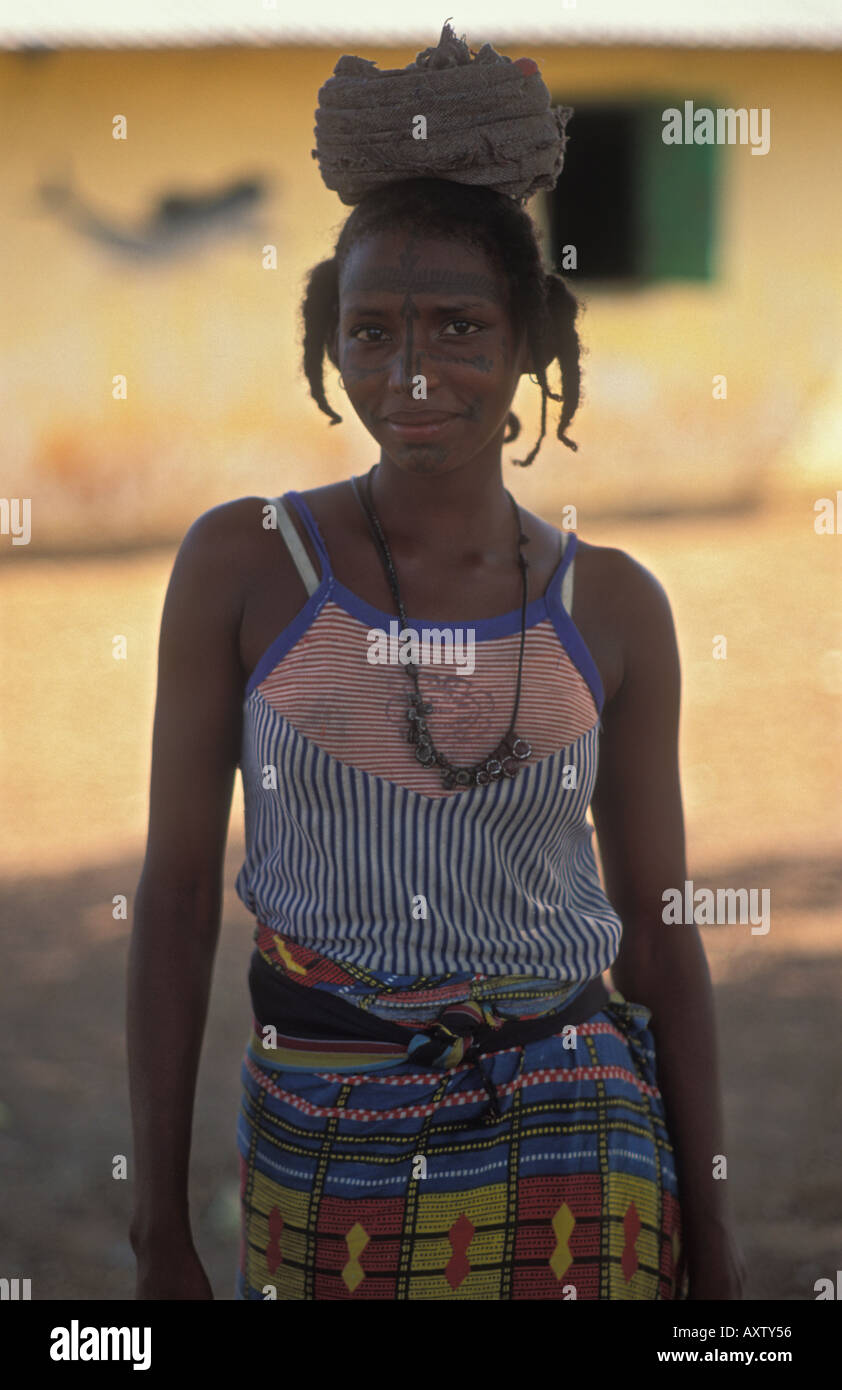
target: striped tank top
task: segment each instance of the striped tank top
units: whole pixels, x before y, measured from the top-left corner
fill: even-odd
[[[243,781],[246,852],[235,886],[241,900],[292,963],[284,942],[342,967],[342,977],[385,992],[443,983],[470,998],[500,985],[535,984],[549,1006],[572,998],[616,959],[623,926],[601,887],[587,814],[596,778],[603,691],[598,670],[570,615],[577,535],[560,532],[560,559],[545,592],[527,603],[522,691],[515,729],[533,748],[515,776],[474,787],[445,789],[438,769],[421,766],[407,737],[407,696],[413,687],[400,661],[395,616],[372,607],[337,579],[315,518],[302,495],[294,491],[267,502],[264,525],[277,527],[306,588],[308,599],[263,655],[246,685],[240,767]],[[516,685],[521,626],[521,608],[501,616],[454,625],[427,619],[408,620],[421,650],[419,682],[435,744],[453,763],[464,765],[484,759],[509,728]],[[295,507],[319,557],[317,574],[288,514]]]

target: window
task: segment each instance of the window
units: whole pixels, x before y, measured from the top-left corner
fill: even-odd
[[[562,174],[554,191],[545,194],[545,220],[549,230],[548,250],[553,270],[591,282],[629,282],[642,284],[665,280],[710,280],[715,272],[715,207],[720,151],[719,145],[668,145],[663,143],[663,111],[671,106],[683,110],[684,95],[627,103],[578,103],[567,127],[569,137]],[[563,247],[576,247],[577,268],[563,266]],[[694,105],[716,107],[717,101],[694,96]]]

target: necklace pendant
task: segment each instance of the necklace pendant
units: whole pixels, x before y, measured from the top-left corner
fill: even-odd
[[[423,714],[415,708],[412,708],[407,711],[407,717],[410,727],[410,738],[413,742],[418,736],[423,737],[428,734],[426,720]]]
[[[429,766],[435,762],[435,756],[431,741],[426,734],[420,738],[415,748],[415,758],[424,766]]]
[[[430,739],[426,724],[425,716],[432,708],[431,704],[423,702],[420,696],[414,694],[410,697],[410,704],[406,715],[409,725],[409,729],[407,733],[407,743],[411,744],[417,744],[419,740]]]
[[[414,692],[409,695],[410,704],[414,707],[421,713],[427,713],[432,712],[433,707],[431,702],[426,702],[423,696],[418,692]]]

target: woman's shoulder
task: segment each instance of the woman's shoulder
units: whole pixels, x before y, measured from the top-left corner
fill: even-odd
[[[256,529],[267,530],[264,519],[270,515],[271,497],[265,496],[249,495],[223,502],[207,509],[195,518],[188,530],[187,535],[195,536],[197,540],[229,541],[234,542],[244,534],[252,536]]]
[[[572,612],[574,621],[600,671],[607,705],[619,690],[626,675],[638,660],[664,667],[672,661],[675,644],[673,620],[667,595],[658,578],[633,554],[616,546],[600,545],[583,539],[576,532],[575,571]]]
[[[560,526],[522,508],[533,528],[548,537],[557,537],[558,532],[569,529],[576,538],[575,559],[577,582],[588,580],[588,587],[594,589],[596,597],[604,599],[611,595],[626,596],[637,608],[665,595],[659,580],[647,567],[627,551],[618,547],[599,544],[586,540],[577,530]]]
[[[211,507],[196,517],[186,532],[182,546],[200,554],[215,556],[220,566],[240,561],[247,567],[272,548],[273,555],[278,546],[277,520],[273,513],[273,497],[250,495],[230,500]]]
[[[614,546],[600,545],[585,540],[577,533],[576,559],[581,569],[585,567],[611,588],[628,590],[636,597],[637,601],[664,591],[660,582],[651,570],[626,550]]]
[[[631,553],[617,547],[601,546],[580,541],[577,547],[577,586],[581,582],[579,622],[593,633],[599,632],[612,654],[612,694],[617,692],[628,675],[644,667],[666,679],[669,673],[678,669],[679,657],[674,617],[666,590],[658,577]]]
[[[197,516],[185,533],[176,560],[176,567],[182,569],[186,567],[213,588],[213,597],[224,593],[226,601],[241,609],[254,585],[260,586],[277,571],[292,574],[291,563],[287,563],[286,547],[281,545],[276,518],[272,512],[272,497],[249,495],[230,500],[211,507]]]

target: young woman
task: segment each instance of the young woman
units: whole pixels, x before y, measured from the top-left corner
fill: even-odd
[[[247,1299],[738,1299],[744,1272],[714,1155],[724,1153],[710,981],[697,929],[662,924],[662,893],[687,879],[678,768],[679,668],[670,607],[657,580],[624,552],[591,545],[518,506],[503,484],[501,449],[519,430],[509,405],[523,373],[541,386],[543,438],[547,397],[563,401],[557,436],[563,440],[578,401],[577,303],[560,277],[545,270],[531,220],[517,200],[493,188],[424,176],[370,188],[345,223],[332,258],[311,271],[304,308],[304,364],[314,399],[333,418],[321,381],[324,356],[339,367],[348,397],[378,450],[367,474],[272,501],[253,496],[209,510],[190,528],[175,562],[162,621],[148,845],[137,901],[130,971],[129,1046],[138,1179],[132,1230],[140,1299],[213,1297],[192,1240],[187,1189],[193,1096],[220,917],[221,875],[234,774],[239,764],[245,789],[247,854],[236,887],[257,920],[250,981],[255,1027],[245,1053],[239,1132],[243,1234],[236,1297]],[[591,804],[608,894],[600,885],[586,813]],[[548,390],[546,366],[559,361],[563,396]],[[425,661],[425,628],[439,654]]]

